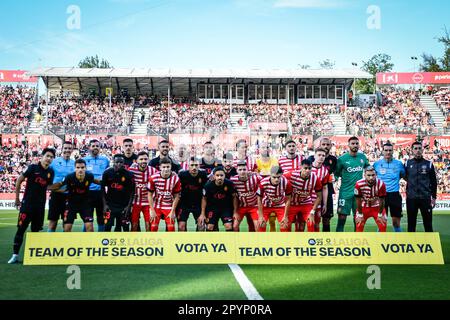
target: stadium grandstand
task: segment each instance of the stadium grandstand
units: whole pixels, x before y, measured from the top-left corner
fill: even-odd
[[[345,123],[339,118],[340,106],[347,104],[347,97],[355,79],[363,79],[372,78],[370,74],[356,69],[340,70],[263,70],[255,69],[247,70],[219,69],[183,70],[161,69],[90,69],[68,68],[42,68],[31,71],[27,74],[42,78],[47,89],[46,110],[41,127],[50,128],[53,132],[76,133],[84,130],[88,133],[115,133],[138,134],[201,133],[213,130],[221,132],[245,132],[250,129],[262,131],[270,123],[277,123],[273,125],[275,132],[286,133],[290,130],[299,133],[305,133],[319,127],[313,125],[318,124],[330,133],[345,133]],[[305,105],[310,105],[314,109],[313,116],[306,119],[299,119],[305,111]],[[73,111],[73,105],[83,105],[84,112],[80,115]],[[318,123],[314,123],[318,115],[325,117]],[[333,132],[337,121],[340,132]],[[106,119],[105,108],[109,110],[110,118]]]
[[[385,85],[379,87],[375,99],[353,106],[347,100],[355,79],[372,78],[369,74],[356,70],[195,70],[43,68],[28,72],[27,75],[42,78],[47,92],[38,99],[39,89],[36,85],[26,86],[22,83],[0,85],[1,146],[0,169],[2,173],[1,192],[13,192],[15,178],[37,156],[39,151],[46,146],[58,146],[66,139],[72,140],[76,145],[76,157],[87,153],[86,144],[93,136],[101,141],[105,153],[109,156],[120,153],[123,139],[129,135],[136,141],[136,150],[146,150],[155,156],[158,142],[164,138],[172,142],[171,154],[175,154],[177,145],[184,144],[194,153],[205,141],[212,141],[216,146],[216,156],[228,151],[235,152],[235,142],[242,137],[250,142],[249,152],[257,157],[261,141],[269,141],[275,157],[282,154],[284,142],[290,137],[297,141],[300,153],[309,154],[320,136],[331,136],[333,143],[332,153],[338,156],[344,152],[347,136],[352,135],[362,136],[364,151],[372,162],[381,156],[381,144],[388,140],[395,143],[395,156],[405,162],[410,154],[409,145],[418,138],[429,147],[426,152],[428,158],[433,159],[438,172],[440,193],[449,193],[450,139],[444,135],[448,129],[450,102],[450,88],[443,86],[427,86],[417,90]]]

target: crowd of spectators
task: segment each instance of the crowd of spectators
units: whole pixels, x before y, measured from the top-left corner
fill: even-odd
[[[332,134],[334,126],[328,114],[335,112],[337,106],[333,105],[293,105],[291,113],[291,120],[293,132],[295,134],[313,134],[317,135]]]
[[[36,96],[36,91],[34,87],[18,86],[0,86],[0,132],[17,133],[24,133],[28,127],[31,120],[31,116],[33,109],[33,103]]]
[[[83,133],[94,134],[107,132],[108,133],[127,133],[131,126],[134,106],[132,101],[128,101],[118,97],[111,100],[111,104],[108,98],[93,98],[81,99],[77,98],[63,99],[58,99],[52,102],[48,106],[48,128],[53,131],[62,131],[67,134],[76,133]]]
[[[382,91],[383,101],[381,106],[374,105],[370,108],[347,108],[345,112],[345,116],[348,134],[371,136],[378,133],[411,133],[432,134],[435,130],[435,125],[430,114],[420,102],[418,91],[389,88]]]
[[[445,119],[443,124],[443,128],[447,133],[450,128],[450,88],[442,88],[433,93],[433,97],[436,102],[436,103],[441,110],[444,114],[446,119]]]

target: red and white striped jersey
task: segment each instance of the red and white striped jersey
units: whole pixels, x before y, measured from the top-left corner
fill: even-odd
[[[188,161],[183,161],[179,163],[181,168],[180,171],[183,170],[189,170],[189,166]]]
[[[329,186],[327,185],[330,179],[329,171],[328,168],[323,165],[319,168],[312,166],[312,173],[316,174],[321,183],[323,188],[327,188]],[[314,191],[311,197],[312,203],[314,203],[316,201],[317,197],[317,195],[315,191]],[[322,207],[320,203],[317,208],[321,208]]]
[[[246,207],[257,207],[257,192],[261,181],[261,177],[257,174],[253,174],[249,176],[247,181],[241,181],[238,176],[232,176],[230,180],[234,183],[235,189],[236,189],[239,202],[239,208]]]
[[[248,156],[247,156],[245,160],[247,165],[247,170],[252,172],[256,172],[257,171],[257,167],[256,160]],[[235,158],[233,161],[233,165],[237,170],[237,164],[240,160],[241,159]]]
[[[258,191],[257,190],[257,195],[262,197],[263,208],[264,207],[274,208],[279,207],[284,207],[286,202],[286,198],[292,194],[292,186],[286,177],[282,176],[278,185],[273,185],[270,180],[270,176],[261,180]]]
[[[304,159],[304,157],[300,155],[296,155],[293,159],[290,159],[286,156],[281,156],[278,161],[279,165],[282,169],[284,174],[285,173],[295,170],[300,170],[301,168],[301,163]]]
[[[289,180],[292,185],[292,197],[291,206],[297,206],[307,204],[312,204],[312,196],[314,192],[318,192],[322,190],[322,183],[315,174],[311,172],[309,179],[302,179],[300,169],[289,173]]]
[[[133,201],[133,205],[138,205],[140,206],[149,205],[148,198],[148,185],[150,177],[159,172],[154,167],[148,166],[145,171],[141,171],[136,163],[130,166],[128,170],[133,174],[135,185],[135,193]]]
[[[170,178],[162,178],[160,173],[152,175],[149,181],[149,191],[153,192],[154,208],[168,210],[172,209],[172,206],[174,198],[174,194],[181,192],[181,183],[178,175],[172,172]]]
[[[366,208],[371,207],[379,207],[380,203],[380,197],[386,197],[386,186],[384,182],[376,177],[375,183],[371,186],[367,183],[366,179],[362,179],[356,182],[354,192],[356,197],[362,197],[362,206]]]

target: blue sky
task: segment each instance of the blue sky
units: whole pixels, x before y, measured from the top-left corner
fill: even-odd
[[[45,1],[25,0],[0,1],[0,69],[22,69],[27,70],[41,66],[69,67],[76,66],[79,60],[88,55],[98,55],[109,60],[114,67],[195,68],[297,68],[299,64],[306,64],[318,69],[318,62],[328,58],[336,62],[336,68],[350,68],[353,61],[360,63],[378,52],[386,53],[392,56],[396,71],[413,71],[414,65],[410,57],[419,56],[423,51],[439,55],[444,51],[434,38],[442,34],[444,25],[450,28],[450,1],[438,0],[419,1],[389,0],[192,0],[49,0]],[[66,12],[71,4],[80,8],[80,29],[70,30],[66,24],[71,15]],[[366,24],[371,15],[366,12],[370,5],[376,5],[380,10],[380,29],[369,29]]]

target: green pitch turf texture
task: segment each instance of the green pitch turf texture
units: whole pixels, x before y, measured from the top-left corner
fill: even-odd
[[[36,266],[10,265],[6,263],[11,255],[13,237],[16,231],[17,211],[0,211],[0,299],[127,299],[147,299],[168,300],[175,299],[214,300],[247,299],[233,275],[228,265],[134,265],[112,266],[81,266],[81,290],[68,290],[66,283],[68,276],[66,266]],[[366,283],[368,277],[367,266],[319,265],[242,265],[244,272],[264,299],[312,300],[331,299],[450,299],[450,211],[434,214],[434,227],[440,234],[445,262],[444,266],[381,266],[381,290],[368,290]],[[376,231],[376,225],[371,220],[366,227],[368,231]],[[81,224],[78,220],[73,231],[81,231]],[[347,222],[346,230],[351,231],[353,223]],[[191,216],[189,230],[194,230],[194,224]],[[335,216],[332,227],[334,231],[336,220]],[[423,226],[419,223],[418,230],[422,231]],[[402,224],[404,230],[407,224]],[[387,230],[392,232],[392,226]],[[21,254],[23,260],[23,245]]]

